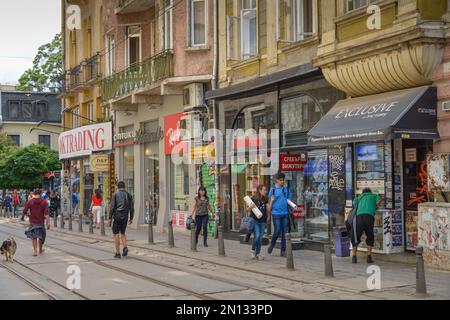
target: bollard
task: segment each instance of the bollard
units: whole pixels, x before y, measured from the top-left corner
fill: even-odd
[[[83,216],[81,215],[79,215],[78,227],[78,231],[81,232],[83,232],[83,228],[82,223],[83,222],[82,219]]]
[[[61,229],[64,229],[64,217],[63,213],[61,213],[60,218],[60,225]]]
[[[196,235],[196,231],[195,224],[193,221],[190,225],[191,229],[191,251],[197,251]]]
[[[289,233],[287,233],[285,237],[286,237],[286,266],[288,270],[294,270],[294,264],[292,247],[291,234]]]
[[[168,224],[168,241],[169,247],[173,248],[174,246],[174,241],[173,224],[172,226],[173,222],[171,221],[169,221]]]
[[[417,247],[416,250],[416,294],[422,296],[426,296],[427,294],[424,263],[423,256],[423,247]]]
[[[93,217],[91,216],[89,216],[89,233],[92,234],[94,233],[93,228]]]
[[[219,256],[225,256],[224,238],[223,237],[223,226],[218,226],[218,232],[217,230],[218,236],[218,252]]]
[[[105,219],[103,215],[101,215],[100,220],[101,235],[104,236],[106,235],[105,228]]]
[[[69,213],[68,222],[69,223],[68,227],[69,231],[72,231],[73,227],[72,222],[72,215],[73,214]]]
[[[148,244],[154,245],[152,244],[154,244],[153,227],[153,222],[151,218],[149,219],[148,228]]]
[[[332,263],[331,251],[331,247],[329,243],[324,243],[324,254],[325,272],[325,276],[328,277],[334,277],[334,275]]]

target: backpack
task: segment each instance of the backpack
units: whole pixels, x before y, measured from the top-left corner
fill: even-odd
[[[295,221],[293,214],[293,209],[287,203],[288,213],[289,222],[288,227],[288,232],[290,233],[294,232],[298,232],[298,227]],[[283,186],[282,191],[285,198],[288,199],[288,188],[285,186]],[[270,191],[274,190],[273,191],[273,194],[275,194],[275,187],[272,187]]]

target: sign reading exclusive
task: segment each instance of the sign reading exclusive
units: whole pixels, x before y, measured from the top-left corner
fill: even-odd
[[[91,155],[92,152],[107,151],[112,150],[112,123],[110,122],[86,126],[61,133],[58,140],[59,154],[59,159],[68,159],[83,156]]]

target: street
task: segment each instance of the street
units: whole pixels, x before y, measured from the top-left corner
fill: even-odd
[[[280,258],[276,249],[269,256],[263,246],[264,261],[251,260],[250,247],[231,240],[225,240],[226,257],[219,257],[217,253],[217,240],[211,239],[208,249],[199,244],[196,252],[190,252],[189,234],[175,231],[175,248],[170,248],[167,243],[167,234],[155,233],[155,245],[147,245],[147,230],[129,230],[129,256],[119,260],[113,258],[113,245],[110,231],[107,227],[107,235],[102,237],[97,229],[94,234],[88,234],[86,225],[83,233],[79,233],[75,221],[72,230],[53,228],[48,232],[44,255],[32,257],[31,241],[24,236],[25,224],[15,219],[1,218],[0,223],[0,241],[13,235],[18,246],[14,264],[2,261],[0,271],[0,299],[101,300],[119,299],[222,300],[232,300],[350,299],[423,299],[415,294],[415,265],[374,260],[381,269],[381,290],[370,290],[367,286],[367,265],[364,261],[352,266],[348,258],[333,258],[334,278],[325,278],[323,271],[323,253],[305,250],[294,251],[295,271],[287,271],[284,258]],[[426,269],[428,295],[425,299],[450,299],[450,272]],[[80,269],[80,287],[69,290],[71,275],[70,266]]]

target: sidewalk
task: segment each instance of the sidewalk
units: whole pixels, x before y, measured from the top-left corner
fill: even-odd
[[[286,259],[279,256],[279,250],[275,248],[272,255],[267,255],[267,246],[263,247],[262,254],[265,258],[264,262],[251,259],[250,253],[251,247],[232,240],[225,240],[226,257],[218,257],[218,244],[216,239],[209,238],[208,243],[210,247],[204,248],[201,240],[197,248],[198,252],[190,252],[190,236],[188,232],[174,229],[175,248],[169,248],[167,242],[168,234],[154,232],[154,239],[155,245],[148,245],[147,241],[148,233],[147,229],[139,230],[128,228],[127,232],[130,248],[147,249],[160,253],[169,253],[167,260],[173,255],[198,260],[198,263],[192,262],[184,262],[191,266],[203,262],[236,268],[253,272],[285,278],[301,282],[310,293],[309,297],[313,298],[319,294],[322,298],[340,299],[418,299],[415,295],[415,282],[416,274],[414,265],[388,262],[375,259],[375,265],[380,267],[381,275],[381,290],[368,290],[367,285],[367,280],[369,276],[365,259],[360,258],[358,264],[352,264],[349,257],[345,258],[332,257],[335,278],[325,278],[324,273],[324,257],[322,252],[304,250],[293,251],[295,271],[286,270]],[[430,299],[450,299],[450,272],[426,269],[427,291]],[[83,224],[83,234],[78,233],[78,224],[74,220],[72,233],[67,230],[68,224],[66,220],[65,230],[57,229],[53,231],[62,232],[74,235],[106,239],[100,235],[100,229],[95,229],[93,234],[89,234],[89,228],[88,224]],[[110,228],[106,228],[107,238],[111,238],[112,234]],[[338,296],[338,292],[345,292],[345,295]],[[330,292],[329,288],[336,289]],[[113,247],[111,242],[111,253]]]

